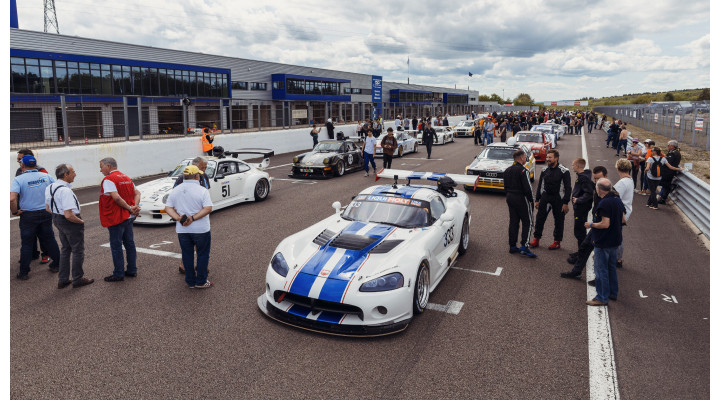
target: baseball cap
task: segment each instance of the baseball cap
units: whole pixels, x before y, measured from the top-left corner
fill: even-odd
[[[30,155],[26,155],[22,157],[21,162],[26,166],[31,167],[35,167],[37,163],[37,162],[34,156]]]
[[[651,139],[646,139],[644,142],[644,143],[648,143],[651,142]]]
[[[186,166],[183,172],[184,175],[193,175],[201,173],[201,172],[197,166],[193,165],[189,165],[187,166]]]
[[[633,137],[632,142],[639,142],[639,139],[638,138],[634,138]]]

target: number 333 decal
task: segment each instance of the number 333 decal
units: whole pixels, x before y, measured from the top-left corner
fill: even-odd
[[[444,247],[448,247],[446,246],[453,242],[454,238],[454,229],[455,225],[453,225],[445,232],[444,237]]]

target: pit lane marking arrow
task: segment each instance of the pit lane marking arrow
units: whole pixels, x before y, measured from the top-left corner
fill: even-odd
[[[477,273],[481,273],[496,276],[500,276],[501,273],[503,269],[503,267],[497,267],[495,271],[495,272],[480,271],[480,270],[469,269],[457,267],[451,267],[454,269],[473,272]]]
[[[178,253],[171,252],[152,249],[148,249],[139,247],[136,247],[136,252],[149,254],[168,257],[179,259],[182,259],[182,254]],[[111,243],[106,243],[101,245],[101,247],[105,247],[109,248]]]
[[[449,314],[458,315],[464,304],[463,302],[453,301],[451,300],[445,305],[430,303],[427,304],[426,309],[444,312]]]

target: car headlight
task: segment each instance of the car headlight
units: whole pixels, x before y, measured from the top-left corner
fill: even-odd
[[[162,201],[163,204],[166,204],[167,200],[169,196],[169,194],[167,194],[163,196],[161,201]]]
[[[329,164],[330,160],[329,158],[325,158],[323,161],[323,162],[325,165]]]
[[[281,253],[276,253],[273,257],[271,261],[271,266],[275,272],[284,277],[286,277],[288,273],[289,269],[288,265],[284,257]]]
[[[403,287],[404,283],[404,279],[402,273],[395,272],[369,281],[361,285],[359,290],[362,292],[376,292],[393,290],[399,288]]]

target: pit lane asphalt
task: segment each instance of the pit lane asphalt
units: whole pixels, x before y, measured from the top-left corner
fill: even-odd
[[[586,289],[582,281],[560,279],[558,273],[570,269],[564,260],[575,249],[571,217],[566,217],[563,249],[554,251],[539,247],[536,261],[507,254],[507,212],[503,194],[471,193],[471,247],[455,266],[492,273],[502,266],[500,276],[452,269],[430,297],[431,303],[444,304],[452,300],[465,303],[457,316],[431,310],[414,319],[406,333],[378,339],[344,339],[305,332],[270,321],[258,312],[255,299],[263,292],[265,272],[276,245],[285,237],[333,213],[332,201],[349,202],[350,197],[374,182],[359,172],[325,181],[275,180],[268,201],[234,206],[211,214],[213,242],[209,268],[214,287],[205,291],[187,289],[178,271],[179,259],[138,252],[139,277],[115,284],[101,281],[112,269],[107,230],[100,226],[96,204],[82,208],[86,226],[85,274],[97,282],[81,289],[56,289],[57,276],[33,261],[30,281],[15,281],[20,244],[17,220],[10,221],[11,368],[10,393],[12,398],[318,398],[589,398]],[[635,195],[634,212],[626,236],[625,268],[619,272],[620,298],[609,306],[621,397],[629,398],[709,398],[709,254],[668,206],[654,212],[642,206],[647,198]],[[393,168],[460,173],[479,150],[470,139],[458,139],[456,143],[433,147],[434,160],[426,160],[424,150],[393,160]],[[134,226],[136,246],[180,253],[174,227]],[[615,156],[601,145],[601,133],[588,135],[590,165],[606,164],[613,182]],[[567,166],[581,153],[580,137],[566,137],[558,142],[562,162]],[[77,191],[81,204],[98,200],[98,187]],[[273,156],[270,167],[289,163],[293,154]],[[274,178],[287,179],[288,166],[268,170]],[[549,217],[541,245],[549,245],[553,220]],[[657,231],[668,233],[661,243],[654,243]],[[662,295],[675,296],[679,303],[664,301]]]

